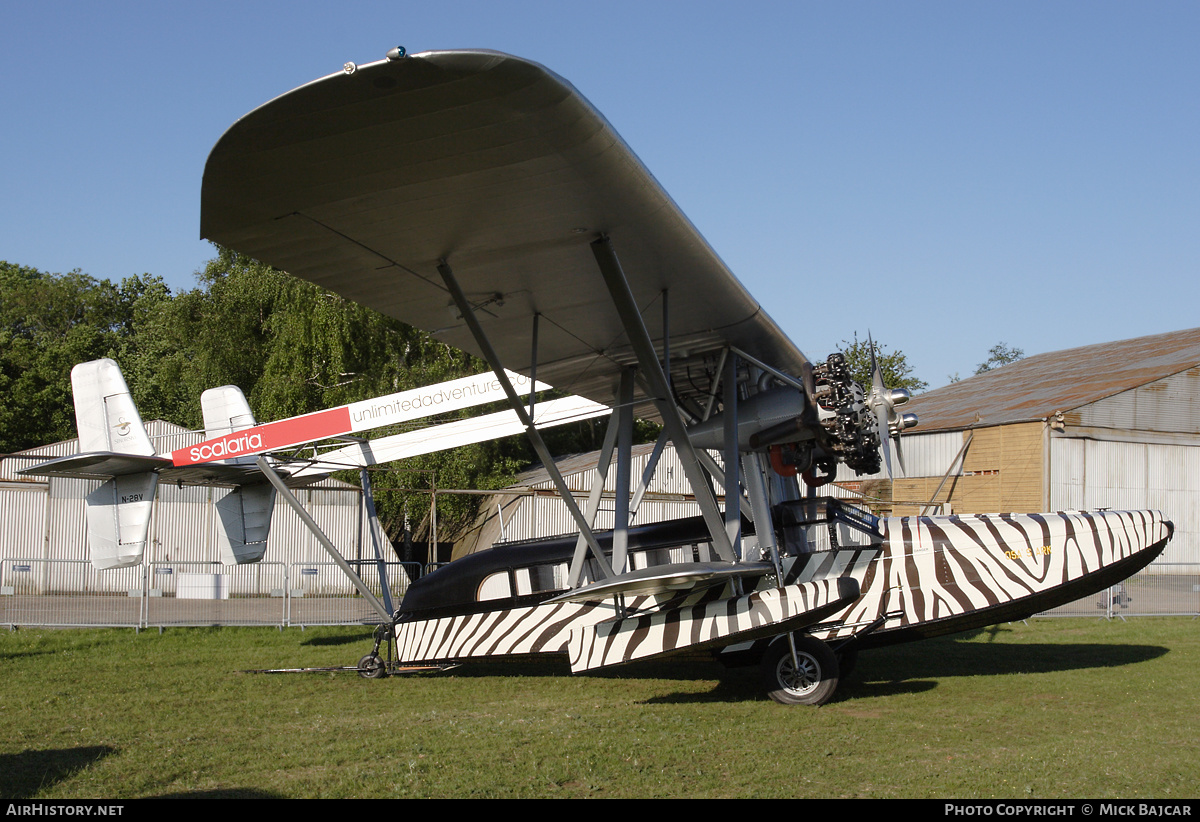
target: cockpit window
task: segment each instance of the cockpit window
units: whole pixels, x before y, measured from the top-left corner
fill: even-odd
[[[504,570],[489,575],[480,583],[477,594],[477,601],[484,601],[509,598],[513,595],[508,571]]]

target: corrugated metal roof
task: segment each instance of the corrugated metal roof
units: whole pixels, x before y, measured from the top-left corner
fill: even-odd
[[[1200,364],[1200,328],[1034,355],[1003,367],[917,396],[905,410],[918,414],[920,425],[916,431],[923,432],[1044,419],[1059,411],[1067,411],[1176,374]]]

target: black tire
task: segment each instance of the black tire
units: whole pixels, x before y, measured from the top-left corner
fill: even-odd
[[[387,676],[386,664],[377,655],[369,654],[360,659],[357,666],[359,676],[365,678],[371,679],[382,678]]]
[[[794,664],[791,649],[786,636],[774,641],[764,655],[762,663],[763,683],[771,699],[781,704],[823,705],[831,699],[838,685],[839,671],[837,658],[825,643],[805,635],[794,635],[794,639],[799,671]]]

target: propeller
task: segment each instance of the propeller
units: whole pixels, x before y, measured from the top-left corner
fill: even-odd
[[[888,389],[884,383],[882,371],[878,363],[872,338],[868,333],[868,342],[870,353],[872,381],[868,404],[876,416],[880,443],[889,478],[893,476],[891,456],[891,440],[895,441],[896,452],[901,472],[906,473],[900,441],[901,432],[918,424],[915,414],[902,414],[895,409],[911,400],[911,391],[902,388]]]

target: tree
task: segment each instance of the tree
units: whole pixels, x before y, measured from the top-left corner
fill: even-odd
[[[32,268],[0,261],[0,393],[6,400],[0,407],[0,452],[10,452],[76,436],[69,373],[76,363],[106,357],[118,357],[136,350],[135,336],[140,317],[171,294],[160,279],[146,275],[128,278],[119,285],[74,271],[67,274],[51,274]]]
[[[885,385],[889,388],[905,388],[915,393],[928,387],[928,383],[915,376],[905,354],[899,351],[888,352],[886,346],[875,341],[875,360],[882,373]],[[843,340],[840,350],[845,357],[853,377],[869,391],[872,384],[871,349],[867,341],[860,341],[855,333],[853,341]]]
[[[1021,348],[1010,348],[1005,342],[1001,341],[990,349],[988,359],[979,365],[974,373],[979,375],[1019,360],[1026,356]]]

